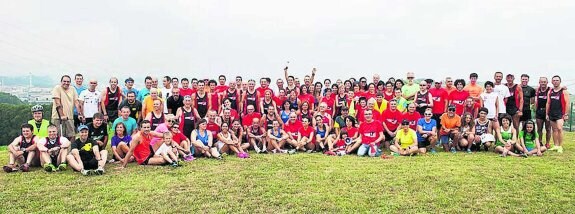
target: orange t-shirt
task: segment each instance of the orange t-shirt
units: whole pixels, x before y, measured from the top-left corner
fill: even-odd
[[[455,114],[454,117],[450,118],[448,115],[448,113],[444,113],[440,118],[442,127],[444,127],[448,129],[453,129],[461,126],[461,119],[459,115]],[[443,128],[440,132],[441,135],[444,135],[448,133],[443,132]]]
[[[476,85],[469,84],[464,87],[464,91],[467,91],[471,97],[478,98],[483,92],[483,87],[479,86],[481,85],[475,84]]]
[[[154,101],[151,96],[147,96],[143,101],[142,105],[145,106],[146,106],[146,110],[142,116],[142,117],[146,117],[146,116],[148,113],[153,111],[154,107],[153,105]],[[161,101],[161,104],[163,104],[163,100],[161,98],[157,98]],[[164,106],[162,105],[161,105],[162,107]]]

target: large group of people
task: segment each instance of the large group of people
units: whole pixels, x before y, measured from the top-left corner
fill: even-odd
[[[479,86],[477,73],[469,74],[469,80],[448,78],[416,80],[414,73],[408,72],[405,80],[392,78],[383,81],[377,73],[369,81],[366,77],[345,79],[316,81],[316,69],[301,79],[289,75],[287,66],[284,70],[285,78],[276,79],[276,86],[271,86],[271,78],[260,78],[258,88],[254,79],[244,80],[240,75],[230,81],[222,74],[215,80],[163,76],[161,86],[156,77],[145,76],[144,88],[136,89],[132,78],[125,79],[125,87],[121,87],[117,78],[111,77],[106,87],[98,89],[98,82],[92,78],[85,87],[83,75],[77,73],[73,79],[67,75],[62,76],[59,84],[52,90],[53,104],[50,121],[43,119],[43,107],[39,105],[32,106],[32,119],[21,126],[21,134],[9,146],[9,163],[3,168],[5,172],[28,171],[31,166],[39,165],[49,172],[65,170],[68,166],[84,175],[102,175],[107,163],[115,162],[124,168],[130,161],[142,165],[168,165],[176,167],[200,157],[222,159],[226,155],[235,155],[239,158],[250,158],[249,152],[277,154],[314,153],[379,157],[408,156],[437,152],[435,148],[443,148],[444,152],[463,152],[470,153],[491,150],[503,157],[510,156],[521,157],[540,156],[547,151],[563,152],[563,122],[568,119],[569,94],[558,76],[540,78],[537,88],[529,86],[529,75],[522,74],[520,83],[515,83],[514,74],[506,74],[495,72],[493,79]]]

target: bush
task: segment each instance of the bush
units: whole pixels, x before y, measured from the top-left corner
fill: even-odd
[[[32,118],[30,109],[32,105],[28,105],[24,104],[20,105],[14,105],[10,104],[0,103],[0,121],[2,121],[0,124],[0,145],[7,145],[12,142],[12,140],[20,134],[20,128],[21,124],[25,123]],[[50,119],[51,113],[51,105],[44,105],[44,119]]]

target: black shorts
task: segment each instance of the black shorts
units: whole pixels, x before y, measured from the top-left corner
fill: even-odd
[[[532,118],[532,114],[531,110],[523,110],[522,115],[520,118],[520,121],[524,121],[531,120]]]
[[[432,119],[434,119],[436,122],[437,126],[437,130],[440,130],[441,126],[441,119],[440,119],[442,114],[433,114]]]
[[[98,167],[98,161],[94,158],[90,158],[92,159],[82,160],[84,167],[84,169],[88,170],[91,169],[97,169]]]
[[[549,120],[555,122],[558,120],[563,119],[563,116],[559,114],[551,114],[553,113],[549,114]]]
[[[77,127],[81,124],[81,121],[79,119],[77,114],[74,114],[73,116],[74,122],[74,126]]]
[[[143,162],[139,165],[148,165],[149,160],[154,156],[154,151],[152,146],[150,144],[149,150],[150,148],[150,153],[149,155],[144,162]]]
[[[509,106],[506,110],[506,113],[512,116],[512,117],[516,115],[519,109],[516,107],[509,108]]]
[[[424,138],[423,140],[418,140],[418,144],[417,144],[419,148],[423,148],[429,146],[430,146],[430,142],[428,138]]]
[[[384,137],[385,137],[384,141],[393,141],[394,137],[391,136],[391,134],[390,136],[386,130],[382,131],[384,132]],[[393,132],[395,132],[395,130],[390,130]]]
[[[546,120],[546,113],[544,108],[540,109],[537,109],[535,112],[535,118],[538,119],[542,120]]]

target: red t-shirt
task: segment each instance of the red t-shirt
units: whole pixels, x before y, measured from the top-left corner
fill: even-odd
[[[443,89],[445,88],[440,88],[438,89],[434,87],[433,87],[428,91],[431,93],[433,101],[432,113],[435,114],[442,114],[446,111],[445,106],[448,96],[447,90]]]
[[[417,123],[421,116],[419,112],[415,111],[414,113],[410,114],[409,112],[405,112],[403,115],[402,120],[405,119],[407,119],[409,122],[409,127],[414,130],[417,130]]]
[[[256,90],[262,98],[263,97],[265,96],[265,91],[267,90],[271,91],[272,98],[274,96],[275,96],[273,91],[272,89],[268,87],[264,88],[263,87],[260,87],[256,88]],[[259,100],[258,101],[259,103]]]
[[[223,85],[219,85],[215,87],[215,91],[218,93],[221,93],[227,90],[228,90],[229,86]]]
[[[372,116],[373,120],[377,121],[382,122],[383,118],[381,113],[380,113],[374,109],[372,111]],[[359,111],[358,109],[357,118],[360,123],[362,123],[366,121],[365,116],[364,114],[365,110],[360,109]]]
[[[342,131],[347,131],[348,135],[348,137],[354,137],[357,132],[358,132],[358,128],[354,127],[348,128],[349,127],[345,127],[340,130]]]
[[[311,109],[311,108],[314,104],[314,99],[313,95],[309,94],[304,94],[306,95],[300,95],[299,94],[298,99],[300,99],[302,103],[305,101],[307,101],[309,105],[310,109]]]
[[[452,102],[452,105],[455,105],[456,109],[456,114],[461,115],[462,115],[466,99],[470,96],[468,91],[460,91],[454,90],[456,91],[453,91],[449,94],[448,99],[449,100]]]
[[[314,131],[313,127],[309,126],[308,125],[307,129],[302,126],[298,131],[298,133],[303,137],[301,138],[305,137],[309,137],[311,133],[312,135],[312,139],[314,138],[313,134],[312,134]],[[316,143],[313,140],[312,141],[312,143]]]
[[[253,121],[253,118],[261,118],[261,114],[259,112],[255,112],[251,114],[247,114],[242,117],[242,125],[245,126],[251,126]]]
[[[192,96],[193,92],[194,91],[190,88],[185,89],[183,88],[178,89],[180,90],[180,96]]]
[[[176,142],[179,146],[181,143],[181,142],[187,139],[185,135],[180,132],[178,133],[172,133],[173,135],[172,140]]]
[[[373,122],[366,122],[361,124],[358,131],[361,135],[362,144],[368,144],[374,142],[379,136],[380,132],[383,132],[383,128],[382,124],[376,121],[371,121]]]
[[[329,97],[324,97],[322,98],[320,103],[323,102],[324,102],[328,105],[327,106],[326,112],[330,114],[330,115],[334,115],[334,111],[333,107],[335,103],[335,97],[333,96]]]
[[[294,139],[297,139],[298,134],[299,130],[302,126],[301,122],[298,120],[297,120],[293,123],[288,122],[284,124],[283,130],[284,129],[286,133],[290,134]]]
[[[389,108],[385,110],[382,115],[383,121],[383,123],[385,123],[387,127],[390,131],[395,131],[399,125],[402,117],[403,116],[401,112],[397,110],[393,111]]]
[[[219,108],[219,94],[216,92],[212,92],[210,93],[209,93],[211,101],[211,110],[216,110],[216,112]]]
[[[383,96],[384,94],[383,98],[388,101],[392,100],[392,98],[393,100],[395,96],[394,96],[395,94],[393,92],[390,94],[389,95],[385,92],[383,92]]]
[[[215,123],[212,123],[208,122],[207,125],[206,130],[210,131],[211,133],[212,131],[212,135],[215,140],[217,136],[217,135],[220,131],[220,126]]]

